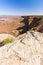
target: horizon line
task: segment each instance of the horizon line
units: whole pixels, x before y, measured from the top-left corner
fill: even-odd
[[[39,15],[35,14],[31,15],[32,14],[28,15],[9,15],[5,14],[7,15],[0,15],[1,16],[43,16],[43,14],[37,14]]]

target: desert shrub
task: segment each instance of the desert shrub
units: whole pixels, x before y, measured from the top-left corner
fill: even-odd
[[[15,40],[11,37],[9,37],[2,41],[2,45],[3,43],[4,45],[10,43],[14,41]]]

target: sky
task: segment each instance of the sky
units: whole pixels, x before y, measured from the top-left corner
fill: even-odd
[[[0,0],[0,15],[43,15],[43,0]]]

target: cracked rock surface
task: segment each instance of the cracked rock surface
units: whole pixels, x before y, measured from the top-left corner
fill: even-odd
[[[11,43],[13,44],[10,43],[2,47],[0,47],[0,65],[43,65],[43,33],[35,32],[27,32],[23,37],[19,38],[13,42]],[[21,34],[21,36],[22,36],[22,35]]]

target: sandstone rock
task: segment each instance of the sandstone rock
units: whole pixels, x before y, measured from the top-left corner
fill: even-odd
[[[17,30],[13,30],[12,32],[12,36],[13,35],[16,37],[20,35],[19,31]]]
[[[10,43],[2,47],[0,47],[0,65],[43,65],[43,33],[35,32],[27,32],[24,36],[23,34],[23,38],[22,36],[17,37],[19,38],[18,39],[13,42],[11,43],[13,44]],[[21,37],[20,39],[19,37]]]

